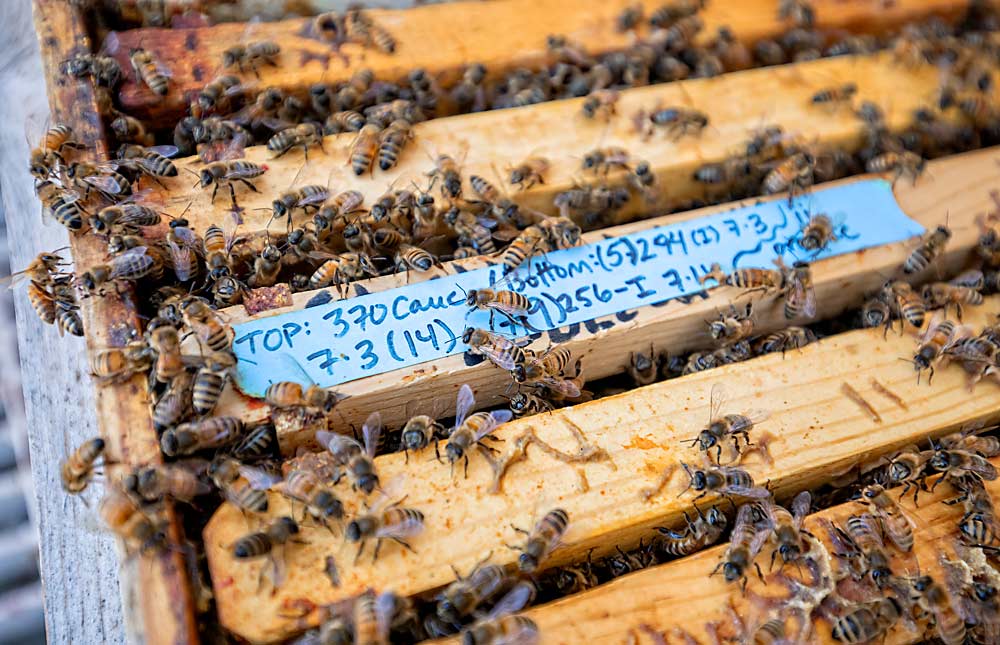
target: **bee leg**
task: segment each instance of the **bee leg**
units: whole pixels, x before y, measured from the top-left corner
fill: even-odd
[[[390,538],[404,547],[411,552],[416,553],[416,551],[406,542],[401,539],[394,537]]]
[[[511,523],[510,525],[512,529],[519,533],[523,534],[530,537],[530,531],[520,528]],[[518,550],[523,550],[518,547],[509,547]]]
[[[214,204],[217,194],[217,192],[219,188],[219,183],[215,181],[212,194],[212,198],[211,200],[213,204]]]
[[[356,565],[362,554],[365,545],[365,541],[362,539],[359,543],[359,547],[354,560],[355,565]]]

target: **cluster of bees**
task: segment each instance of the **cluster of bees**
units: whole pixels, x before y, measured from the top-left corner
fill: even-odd
[[[495,254],[507,274],[541,254],[578,245],[582,226],[599,227],[636,195],[652,203],[659,189],[648,164],[619,147],[598,148],[585,155],[580,169],[595,179],[555,196],[552,215],[521,208],[507,193],[544,183],[551,162],[535,156],[506,169],[502,187],[479,175],[464,176],[458,156],[438,154],[426,187],[394,188],[368,206],[360,193],[307,185],[280,193],[272,202],[272,220],[286,220],[286,230],[262,241],[240,236],[237,188],[251,190],[268,167],[241,158],[248,145],[263,144],[276,156],[322,147],[324,135],[356,132],[348,161],[356,175],[391,170],[413,138],[412,125],[435,116],[521,106],[559,98],[585,97],[580,117],[600,122],[615,114],[619,89],[768,65],[892,48],[900,64],[937,64],[944,72],[935,106],[915,112],[911,127],[893,135],[878,105],[856,102],[852,84],[817,91],[815,109],[851,109],[865,124],[866,145],[858,154],[799,140],[774,124],[757,130],[730,159],[695,171],[708,203],[779,192],[802,193],[815,184],[864,170],[917,179],[927,159],[1000,140],[1000,116],[987,97],[998,52],[989,39],[933,22],[909,27],[890,43],[863,35],[835,39],[816,29],[809,3],[783,0],[780,16],[791,25],[783,36],[745,47],[724,27],[706,45],[693,44],[703,29],[699,0],[676,0],[645,16],[638,6],[621,14],[616,26],[637,36],[627,50],[593,57],[561,35],[548,38],[549,63],[543,70],[520,69],[494,80],[484,65],[472,63],[451,88],[417,68],[401,82],[385,82],[364,69],[342,84],[315,84],[304,97],[254,85],[243,78],[283,59],[277,43],[247,40],[225,51],[218,73],[195,95],[169,140],[115,106],[123,72],[113,56],[119,47],[113,33],[101,54],[80,54],[62,64],[69,77],[93,79],[102,113],[120,146],[112,162],[70,161],[79,146],[67,126],[54,126],[31,156],[30,167],[45,210],[73,233],[89,232],[107,241],[108,261],[74,276],[55,253],[42,254],[22,274],[39,317],[74,335],[84,334],[77,300],[138,284],[149,323],[124,346],[99,350],[91,362],[95,379],[116,383],[144,373],[165,464],[136,467],[107,482],[99,514],[135,553],[190,547],[173,543],[164,514],[166,500],[192,504],[222,498],[250,516],[267,512],[269,491],[304,506],[303,519],[283,515],[257,527],[229,546],[234,559],[257,563],[275,588],[283,582],[282,555],[298,543],[303,526],[344,526],[344,538],[377,557],[383,546],[407,548],[424,527],[424,514],[392,495],[399,482],[380,482],[374,456],[387,448],[379,413],[369,416],[358,439],[322,430],[315,437],[325,451],[282,462],[273,423],[248,427],[238,417],[214,416],[215,405],[235,369],[231,329],[216,309],[239,304],[247,290],[287,281],[297,292],[334,286],[385,273],[429,270],[444,260]],[[713,391],[711,421],[693,439],[700,463],[679,463],[696,497],[683,529],[660,529],[646,547],[550,572],[539,583],[542,596],[560,596],[715,543],[730,529],[730,543],[715,573],[742,586],[764,545],[772,544],[771,561],[804,566],[809,579],[774,575],[792,594],[765,622],[736,629],[745,642],[777,642],[786,637],[788,616],[824,615],[838,641],[864,643],[922,609],[945,642],[960,642],[958,623],[942,603],[942,588],[960,600],[961,630],[990,643],[997,631],[996,574],[985,558],[1000,545],[991,501],[981,481],[997,478],[987,459],[1000,453],[993,438],[970,433],[946,437],[925,450],[908,448],[872,470],[878,480],[861,491],[867,511],[828,531],[840,550],[835,556],[801,526],[811,498],[801,493],[786,510],[740,464],[749,451],[769,460],[767,433],[750,434],[767,416],[755,412],[721,414],[721,399]],[[425,606],[389,591],[367,590],[346,609],[329,609],[321,627],[302,636],[301,643],[380,643],[461,633],[466,645],[535,642],[539,628],[518,612],[536,599],[535,575],[567,529],[568,514],[555,508],[527,532],[516,575],[484,560]],[[1000,218],[982,219],[981,269],[918,287],[908,281],[939,257],[951,235],[945,224],[923,238],[895,278],[871,295],[859,315],[862,326],[923,325],[927,310],[956,308],[957,323],[937,314],[921,337],[912,360],[918,374],[958,362],[974,382],[998,374],[1000,338],[994,325],[977,334],[960,322],[963,307],[976,305],[1000,283]],[[471,327],[462,336],[470,352],[484,357],[511,376],[509,409],[476,412],[472,389],[462,386],[450,428],[428,414],[410,417],[389,450],[420,451],[434,445],[452,469],[475,450],[492,461],[491,432],[515,416],[535,414],[611,392],[586,384],[582,364],[563,346],[535,352],[522,340]],[[913,536],[883,484],[921,491],[930,471],[942,472],[966,512],[959,525],[963,550],[980,552],[950,565],[944,587],[927,576],[907,577],[890,571],[886,543],[909,552]],[[707,324],[705,348],[684,357],[635,352],[625,370],[637,385],[806,345],[821,335],[808,327],[790,326],[769,334],[755,333],[753,307],[734,305]],[[176,155],[198,155],[198,185],[229,193],[232,215],[198,235],[180,213],[162,231],[163,213],[142,204],[140,184],[177,176]],[[816,301],[808,262],[710,274],[719,284],[779,297],[787,321],[815,318]],[[316,16],[304,33],[336,49],[351,42],[392,54],[394,37],[359,9]],[[264,397],[275,413],[329,418],[341,397],[320,387],[280,381]],[[686,107],[660,107],[634,115],[636,136],[696,137],[709,123],[707,115]],[[468,292],[466,305],[526,327],[532,303],[499,283]],[[62,466],[63,485],[71,494],[85,491],[107,447],[96,437],[72,452]],[[157,96],[171,93],[170,71],[148,51],[140,48],[128,54],[136,79]],[[808,255],[836,239],[836,226],[826,214],[816,214],[794,240]],[[365,509],[349,514],[336,491],[342,484],[375,499]],[[697,505],[709,493],[746,499],[731,522],[723,508]],[[328,556],[326,574],[338,586],[337,562]],[[607,183],[612,170],[625,170],[625,185]],[[862,599],[849,595],[847,582],[871,592]],[[296,213],[311,215],[306,225],[291,228]],[[974,6],[970,25],[989,25]],[[181,347],[188,335],[196,340],[197,354]]]

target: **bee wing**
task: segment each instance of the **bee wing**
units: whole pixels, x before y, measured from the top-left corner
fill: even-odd
[[[934,334],[938,326],[946,319],[943,310],[938,309],[933,314],[927,326],[919,337],[919,341],[923,343],[927,342]]]
[[[172,239],[167,238],[167,244],[175,273],[179,281],[184,282],[188,281],[193,276],[193,251],[186,245],[179,245]]]
[[[107,175],[92,175],[84,178],[84,181],[105,193],[114,194],[124,192],[128,186],[122,186],[114,177]]]
[[[802,303],[802,312],[808,318],[814,318],[816,314],[816,297],[815,292],[812,286],[808,286],[801,281],[796,280],[792,288],[792,296],[796,302]]]
[[[156,145],[152,146],[149,146],[144,149],[154,152],[164,157],[171,158],[177,155],[179,151],[178,147],[171,145]]]
[[[310,195],[302,199],[297,202],[299,206],[303,206],[321,203],[325,202],[329,197],[328,191],[326,192],[322,192]]]
[[[456,410],[455,427],[460,427],[473,407],[475,402],[473,393],[471,389],[467,384],[463,384],[458,395],[456,405]]]
[[[710,421],[718,418],[719,415],[726,398],[726,393],[725,386],[721,383],[718,382],[713,384],[710,394]]]
[[[750,553],[754,556],[759,553],[767,541],[771,534],[771,530],[768,528],[757,530],[750,544]]]
[[[251,487],[256,490],[268,490],[283,480],[280,475],[269,473],[261,469],[241,464],[238,468],[239,472],[248,482]]]
[[[392,592],[383,592],[376,597],[375,602],[375,611],[378,633],[387,637],[390,632],[390,626],[395,613],[396,605],[395,594]]]
[[[581,394],[579,387],[573,380],[546,376],[540,381],[554,391],[568,398],[578,398]]]
[[[743,415],[754,425],[758,424],[768,419],[771,414],[769,410],[761,409],[751,409],[744,412]]]
[[[753,506],[750,504],[743,504],[738,509],[734,524],[732,531],[734,534],[739,533],[743,526],[748,525],[753,523]]]
[[[235,211],[229,211],[229,213],[224,219],[222,225],[226,252],[232,249],[237,237],[237,232],[238,228],[243,222],[241,215]]]
[[[509,371],[514,369],[516,365],[515,361],[512,356],[502,351],[503,348],[496,348],[492,346],[483,346],[478,349],[496,365],[502,369]]]
[[[801,491],[793,500],[791,506],[792,513],[797,522],[800,523],[803,517],[808,514],[811,506],[811,496],[809,491]]]
[[[375,534],[375,538],[402,539],[414,537],[423,531],[424,527],[423,521],[417,518],[409,517],[402,521],[389,525],[385,525],[376,530]]]
[[[987,460],[974,455],[969,464],[967,469],[976,474],[985,480],[992,481],[997,479],[998,475],[996,468]]]
[[[374,457],[377,449],[379,439],[382,429],[382,423],[379,411],[373,411],[363,425],[362,434],[364,442],[364,448],[369,457]]]
[[[339,459],[339,455],[344,454],[348,449],[356,447],[363,449],[360,443],[348,436],[321,430],[316,433],[316,440],[332,454]]]
[[[491,412],[488,420],[480,427],[475,436],[476,441],[480,440],[501,425],[511,420],[513,414],[511,410],[506,409]]]
[[[963,272],[953,279],[949,281],[949,284],[957,286],[963,286],[978,289],[983,286],[984,276],[981,270],[975,269]]]
[[[533,601],[536,593],[535,585],[530,580],[521,580],[510,589],[494,606],[487,615],[487,620],[495,620],[501,617],[517,612],[524,608]]]

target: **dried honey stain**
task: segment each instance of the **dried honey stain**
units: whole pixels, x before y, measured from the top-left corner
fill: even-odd
[[[660,446],[646,437],[636,435],[632,438],[631,442],[622,446],[625,448],[635,448],[643,450],[647,450],[657,448]]]

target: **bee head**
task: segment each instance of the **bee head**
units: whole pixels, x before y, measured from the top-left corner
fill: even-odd
[[[479,292],[479,290],[473,289],[467,292],[465,304],[468,306],[476,306]]]
[[[467,327],[464,331],[462,336],[462,340],[464,344],[469,344],[475,331],[474,327]]]
[[[378,485],[379,479],[376,473],[366,473],[358,477],[357,483],[357,487],[363,490],[366,494],[370,494]]]
[[[160,438],[160,444],[162,452],[168,457],[177,456],[180,447],[178,439],[175,433],[171,430],[166,430]],[[212,469],[210,466],[210,474]]]
[[[538,566],[538,559],[535,555],[525,552],[519,556],[518,565],[520,571],[524,573],[530,573],[536,570]]]
[[[724,578],[726,582],[732,582],[742,577],[743,573],[743,567],[737,563],[732,561],[726,561],[722,567]]]
[[[524,383],[527,379],[526,369],[523,364],[519,364],[512,370],[512,374],[515,381],[519,383]]]

